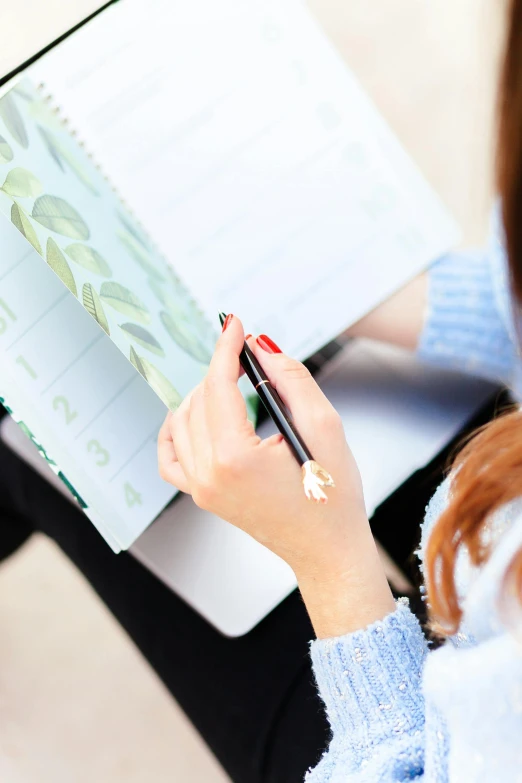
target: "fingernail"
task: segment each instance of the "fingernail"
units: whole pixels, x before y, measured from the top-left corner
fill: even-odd
[[[262,349],[271,354],[283,353],[281,350],[273,340],[266,335],[261,334],[257,339],[257,342]]]
[[[245,335],[245,340],[247,340],[252,337],[252,334],[248,333],[250,334]]]
[[[224,332],[226,330],[233,318],[233,314],[228,314],[225,319],[224,324],[223,322],[222,332]]]

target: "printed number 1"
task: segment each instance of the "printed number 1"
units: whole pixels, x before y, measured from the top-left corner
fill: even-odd
[[[135,505],[142,505],[141,495],[134,489],[130,483],[126,482],[124,486],[125,499],[128,507],[131,508]]]
[[[0,299],[0,309],[3,310],[7,317],[12,321],[16,321],[18,319],[14,313],[3,299]],[[0,334],[2,334],[7,330],[8,324],[6,318],[0,317]]]

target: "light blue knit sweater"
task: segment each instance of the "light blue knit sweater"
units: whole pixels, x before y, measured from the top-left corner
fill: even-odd
[[[307,783],[398,783],[415,780],[431,783],[522,783],[522,626],[505,628],[496,605],[501,579],[514,552],[522,545],[522,498],[494,516],[487,534],[494,546],[491,558],[481,571],[474,570],[463,554],[457,563],[457,582],[465,614],[459,634],[437,651],[429,652],[421,630],[406,603],[400,601],[395,612],[367,628],[347,636],[312,642],[311,654],[318,687],[325,704],[332,731],[331,744],[318,766],[306,776]],[[429,311],[419,348],[420,359],[503,380],[522,393],[522,361],[518,358],[506,277],[506,267],[500,232],[494,229],[487,251],[449,254],[432,267],[429,278]],[[446,504],[450,487],[445,481],[429,504],[424,524],[420,558],[430,529]]]

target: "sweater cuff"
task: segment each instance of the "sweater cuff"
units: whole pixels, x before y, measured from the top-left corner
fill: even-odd
[[[496,305],[491,268],[486,251],[468,251],[446,255],[433,264],[428,273],[428,310],[417,351],[418,358],[425,361],[492,379],[507,382],[511,380],[515,357],[515,349]]]
[[[405,733],[421,733],[424,725],[424,705],[421,689],[421,680],[424,661],[428,650],[425,638],[417,619],[409,610],[407,599],[399,599],[396,610],[383,619],[362,630],[343,637],[315,641],[311,643],[311,656],[318,689],[325,704],[333,735],[346,737],[356,762],[368,757],[377,745]]]

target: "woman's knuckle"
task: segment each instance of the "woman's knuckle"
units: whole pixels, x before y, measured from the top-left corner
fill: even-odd
[[[285,358],[282,370],[287,377],[298,380],[303,380],[311,377],[309,370],[299,361],[289,358]]]
[[[330,433],[338,433],[343,427],[341,418],[337,411],[331,406],[320,408],[316,415],[316,423],[321,429]]]

